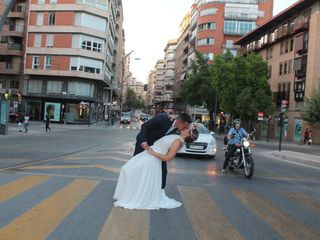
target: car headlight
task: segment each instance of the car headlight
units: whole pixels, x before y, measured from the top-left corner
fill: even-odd
[[[246,149],[247,148],[250,146],[250,142],[248,140],[244,140],[243,145]]]

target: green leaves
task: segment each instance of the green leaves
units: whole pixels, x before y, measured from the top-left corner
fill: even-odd
[[[301,115],[303,119],[304,120],[311,123],[320,123],[320,90],[318,87],[318,90],[314,90],[310,98],[306,98],[305,101],[305,111],[301,113]]]
[[[267,114],[271,114],[275,108],[272,102],[272,93],[268,81],[268,71],[266,62],[264,62],[260,55],[254,54],[250,54],[246,57],[240,56],[235,57],[228,51],[224,54],[216,57],[213,65],[209,65],[200,53],[196,53],[196,59],[192,66],[193,71],[184,82],[182,86],[181,96],[191,105],[205,105],[209,110],[213,110],[215,99],[215,95],[217,92],[220,110],[230,113],[233,117],[240,117],[244,120],[250,121],[255,119],[258,112],[262,111]]]

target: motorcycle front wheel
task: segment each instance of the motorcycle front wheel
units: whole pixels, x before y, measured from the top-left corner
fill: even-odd
[[[243,167],[243,172],[246,178],[250,179],[252,176],[254,172],[254,164],[253,157],[251,156],[247,156],[246,159],[246,166]]]

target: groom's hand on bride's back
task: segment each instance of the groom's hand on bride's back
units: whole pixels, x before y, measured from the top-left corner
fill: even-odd
[[[143,142],[141,145],[142,148],[146,150],[150,147],[149,146],[147,142]]]

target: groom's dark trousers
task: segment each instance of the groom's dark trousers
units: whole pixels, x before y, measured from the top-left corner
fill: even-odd
[[[136,142],[134,154],[135,156],[145,150],[141,147],[142,142],[147,142],[149,146],[153,145],[154,142],[162,137],[166,135],[167,131],[169,130],[173,123],[173,120],[169,118],[168,114],[166,113],[161,113],[148,120],[141,125],[141,129],[136,138]],[[166,185],[167,171],[167,163],[164,161],[162,161],[162,184],[161,188],[164,189]]]

